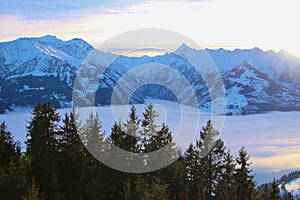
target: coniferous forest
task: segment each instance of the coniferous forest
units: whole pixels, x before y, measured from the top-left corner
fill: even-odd
[[[33,108],[31,120],[27,124],[27,133],[26,150],[22,151],[19,143],[15,141],[8,127],[2,122],[0,126],[0,199],[7,200],[70,200],[118,199],[131,200],[163,200],[172,199],[185,200],[189,199],[220,200],[251,200],[280,199],[278,184],[275,180],[269,186],[257,188],[253,179],[251,168],[250,156],[243,146],[235,158],[221,139],[217,139],[214,145],[206,156],[201,156],[201,152],[208,148],[203,139],[208,135],[216,136],[219,132],[215,130],[211,121],[207,122],[200,132],[200,137],[185,150],[181,150],[172,143],[172,135],[167,124],[156,124],[157,113],[152,105],[146,106],[141,119],[137,116],[137,109],[132,105],[126,121],[115,122],[109,134],[104,133],[98,116],[92,115],[84,122],[78,122],[76,114],[72,112],[60,116],[50,103],[40,103]],[[172,148],[168,151],[180,153],[180,157],[170,165],[159,170],[147,173],[127,173],[118,171],[106,166],[93,157],[84,146],[89,146],[100,152],[103,151],[103,145],[105,140],[125,150],[138,153],[155,151],[170,143]],[[138,132],[141,137],[133,137],[131,132]]]

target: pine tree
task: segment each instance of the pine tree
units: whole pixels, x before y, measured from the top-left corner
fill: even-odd
[[[123,125],[121,121],[117,122],[119,123],[115,122],[111,130],[111,133],[108,139],[111,143],[111,144],[116,146],[116,147],[120,148],[120,152],[121,150],[125,150],[120,153],[116,155],[110,155],[111,152],[109,152],[110,159],[114,159],[116,163],[120,163],[117,165],[121,166],[125,166],[129,167],[133,158],[132,157],[128,157],[128,154],[123,152],[125,151],[132,152],[138,152],[138,147],[139,149],[137,142],[138,142],[137,138],[127,134],[125,131],[126,122]],[[136,166],[131,166],[131,167],[135,167]]]
[[[250,200],[255,199],[255,184],[253,180],[253,176],[251,175],[251,171],[249,167],[251,163],[249,161],[250,157],[247,152],[245,148],[246,147],[242,147],[239,152],[239,156],[236,160],[238,167],[236,170],[235,174],[236,190],[236,196],[237,200]]]
[[[269,200],[270,196],[269,197],[270,190],[269,192],[268,184],[264,184],[263,193],[263,194],[262,198],[265,200]]]
[[[112,130],[108,140],[114,145],[123,150],[118,156],[114,155],[113,159],[117,161],[115,162],[121,162],[120,166],[124,165],[130,168],[134,169],[139,170],[139,167],[132,164],[133,156],[134,155],[130,153],[137,153],[140,151],[140,147],[138,143],[139,140],[138,135],[140,123],[140,121],[137,116],[136,111],[136,107],[132,106],[129,113],[128,118],[123,124],[120,120],[117,124],[117,122],[115,122],[112,128]]]
[[[185,152],[184,157],[184,161],[186,173],[185,181],[186,183],[186,199],[199,199],[203,186],[202,188],[203,181],[202,183],[199,177],[200,177],[201,172],[199,172],[200,166],[200,155],[196,148],[193,144],[190,144],[186,151]]]
[[[273,200],[280,200],[282,199],[280,195],[280,190],[278,186],[279,185],[275,179],[274,177],[271,187],[270,194],[270,199]]]
[[[124,144],[126,143],[124,141],[126,137],[126,134],[122,129],[121,121],[117,122],[119,123],[115,122],[114,121],[113,127],[111,129],[111,133],[109,137],[109,141],[114,145],[125,150],[125,148],[126,148]]]
[[[10,163],[12,160],[14,164],[18,163],[20,158],[21,158],[21,148],[19,142],[15,142],[11,133],[7,129],[5,122],[2,122],[0,126],[0,168],[3,167],[7,167]]]
[[[200,133],[200,139],[196,143],[196,147],[199,149],[201,170],[199,176],[200,181],[204,182],[203,187],[205,188],[200,189],[201,197],[208,200],[213,199],[217,192],[216,190],[217,184],[221,181],[222,177],[222,162],[225,155],[225,149],[224,142],[220,139],[218,139],[219,131],[214,129],[211,120],[209,120],[206,125],[202,129]]]
[[[120,148],[121,153],[117,155],[113,155],[115,156],[110,159],[114,159],[116,162],[120,162],[120,166],[125,166],[126,168],[130,168],[136,172],[140,171],[140,165],[134,163],[136,163],[137,162],[132,162],[135,157],[138,154],[132,154],[135,153],[139,153],[141,148],[138,143],[139,141],[139,135],[140,121],[137,116],[136,109],[134,106],[131,106],[128,116],[127,120],[123,123],[121,121],[117,123],[115,122],[110,135],[109,140],[112,144]]]
[[[234,199],[234,194],[235,196],[234,189],[235,184],[234,180],[234,176],[235,168],[236,167],[234,159],[230,152],[230,148],[225,154],[223,166],[220,166],[222,171],[221,179],[217,186],[216,193],[216,198],[221,200],[224,199]]]
[[[143,153],[152,153],[144,156],[145,164],[148,170],[153,172],[145,174],[144,176],[148,183],[152,182],[155,178],[159,178],[161,181],[170,186],[170,185],[174,186],[177,184],[173,182],[178,180],[177,174],[182,177],[184,173],[183,166],[178,163],[177,167],[175,159],[179,156],[178,150],[173,142],[172,134],[167,124],[163,123],[161,125],[157,125],[156,120],[159,115],[154,108],[155,107],[151,104],[144,109],[141,130],[141,139],[140,143],[142,147],[141,149]],[[161,166],[165,166],[158,171],[153,171],[154,168],[160,167]],[[184,178],[183,178],[182,182],[178,182],[178,185],[182,185]],[[174,195],[179,193],[173,190],[175,192]]]
[[[137,115],[137,111],[134,105],[132,105],[129,113],[128,118],[124,124],[123,125],[123,129],[126,134],[125,138],[125,142],[123,148],[125,148],[125,150],[132,152],[139,152],[139,147],[137,143],[139,138],[138,138],[139,136],[140,120]]]
[[[86,151],[84,146],[81,140],[78,132],[79,124],[77,124],[75,114],[72,112],[68,113],[70,114],[66,113],[63,120],[63,124],[60,128],[60,132],[61,132],[59,141],[60,157],[58,172],[59,179],[61,180],[61,185],[62,189],[65,193],[67,199],[71,199],[78,200],[84,195],[84,191],[86,183],[84,179],[85,179],[84,175],[87,171],[86,155]]]
[[[111,130],[111,133],[108,139],[111,143],[111,144],[116,146],[121,149],[130,152],[139,152],[138,139],[137,135],[139,130],[140,122],[137,116],[136,109],[134,106],[132,106],[128,115],[128,118],[125,123],[119,122],[115,122]],[[110,169],[111,179],[110,177],[109,181],[112,185],[113,183],[113,187],[109,189],[113,192],[110,192],[111,196],[110,198],[115,199],[121,199],[120,192],[123,188],[123,183],[130,179],[133,183],[136,178],[136,174],[131,174]],[[122,153],[115,155],[109,159],[114,159],[115,163],[121,166],[126,166],[130,168],[138,170],[137,166],[133,165],[131,161],[132,161],[133,157],[128,157],[127,153]]]
[[[58,142],[57,138],[59,134],[58,129],[58,123],[60,118],[55,109],[51,105],[49,101],[48,103],[38,104],[34,109],[32,113],[33,116],[27,127],[27,135],[26,148],[27,146],[26,156],[29,160],[31,165],[31,175],[36,177],[37,184],[40,188],[40,194],[46,198],[50,198],[50,183],[53,176],[56,172],[57,167],[58,163]]]
[[[156,136],[157,136],[158,130],[158,126],[155,122],[155,119],[159,116],[157,112],[155,110],[153,105],[151,104],[146,107],[144,112],[143,113],[142,128],[141,135],[142,151],[146,153],[152,152],[156,150],[158,150],[158,146],[156,146],[160,144],[155,144],[156,141],[154,141]]]
[[[163,123],[160,130],[159,130],[151,136],[150,140],[147,143],[147,147],[146,145],[145,149],[148,153],[148,151],[152,152],[151,157],[146,158],[147,160],[147,164],[149,168],[149,170],[151,170],[151,166],[155,165],[158,166],[158,165],[165,166],[172,163],[178,155],[178,150],[177,150],[175,145],[172,140],[172,134],[169,129],[167,125]],[[167,172],[163,172],[165,168],[159,171],[163,174]],[[168,171],[168,169],[165,170]]]
[[[164,123],[160,126],[156,124],[156,120],[159,115],[152,104],[148,105],[143,113],[142,127],[141,134],[141,140],[142,152],[147,153],[154,152],[161,149],[160,154],[153,153],[151,158],[146,158],[146,164],[151,165],[151,162],[163,162],[165,163],[172,159],[176,155],[177,151],[174,144],[172,140],[172,135],[170,131],[168,126]]]
[[[153,104],[145,108],[142,121],[137,117],[136,110],[134,106],[131,107],[128,118],[125,123],[119,122],[114,124],[109,140],[112,144],[117,146],[122,149],[131,152],[149,153],[165,147],[166,149],[166,154],[162,159],[170,159],[171,155],[173,157],[176,150],[172,142],[172,136],[167,125],[163,124],[160,129],[156,124],[155,120],[158,114],[154,109]],[[124,191],[128,191],[122,194],[125,196],[130,196],[131,199],[134,196],[127,194],[130,189],[135,191],[140,189],[142,183],[146,185],[147,191],[150,191],[150,188],[155,186],[155,178],[165,183],[162,185],[169,185],[165,182],[172,181],[170,177],[176,178],[170,169],[165,168],[158,171],[144,174],[137,180],[138,175],[117,172],[113,171],[115,180],[115,183],[121,180],[126,183]],[[155,156],[151,157],[145,157],[145,161],[143,164],[149,166],[149,170],[151,170],[151,161],[161,162],[165,162],[165,160],[162,161]],[[146,192],[143,197],[147,199],[151,198],[151,194]],[[119,191],[119,187],[115,186],[115,190]],[[134,158],[127,158],[125,159],[129,161]],[[119,158],[113,158],[118,162]],[[180,171],[178,167],[176,174]],[[135,183],[140,181],[140,185]],[[129,167],[133,168],[136,166],[131,166]]]
[[[184,160],[183,156],[179,153],[180,157],[174,162],[170,165],[165,168],[167,169],[162,171],[160,178],[168,185],[169,185],[168,190],[170,199],[184,199],[186,195],[186,191],[187,187],[185,181],[185,175],[186,177],[185,171],[185,167]]]
[[[61,133],[60,136],[60,143],[61,151],[68,153],[73,153],[75,154],[71,156],[78,156],[78,154],[82,154],[83,152],[84,147],[78,131],[79,124],[77,124],[75,114],[72,112],[68,113],[65,114],[63,121],[62,119],[63,124],[60,128]]]
[[[99,160],[101,160],[103,156],[107,156],[107,149],[108,149],[106,140],[105,136],[105,132],[102,127],[102,125],[97,114],[91,113],[88,119],[86,119],[85,123],[80,131],[81,138],[83,138],[86,148],[85,154],[86,158],[84,161],[83,168],[85,170],[84,175],[84,181],[83,181],[86,185],[84,188],[85,192],[84,197],[86,199],[106,199],[107,197],[105,193],[108,188],[109,181],[108,181],[111,177],[110,171],[111,170],[107,171],[107,167],[102,164]]]
[[[229,152],[225,153],[225,149],[224,142],[220,139],[218,139],[219,131],[214,129],[211,121],[209,120],[206,125],[202,129],[200,133],[200,138],[196,141],[196,145],[191,144],[186,151],[184,156],[184,160],[186,172],[186,199],[226,199],[225,192],[224,190],[229,190],[232,186],[226,188],[227,184],[228,183],[232,184],[234,165],[232,162],[233,159]]]
[[[4,122],[2,122],[0,126],[0,199],[20,199],[26,189],[27,181],[27,170],[28,166],[21,153],[21,149],[19,143],[14,141],[12,135],[8,130]]]
[[[101,154],[103,151],[104,147],[104,143],[105,133],[102,128],[102,126],[99,120],[99,118],[97,114],[94,116],[94,114],[92,112],[89,117],[86,121],[84,126],[83,127],[82,135],[84,136],[87,149],[92,153],[93,153],[93,156],[101,156]]]
[[[282,198],[280,194],[280,188],[278,187],[279,185],[275,179],[273,179],[273,181],[269,183],[266,183],[262,185],[257,188],[258,189],[259,197],[260,200],[273,200],[290,199],[287,197]]]

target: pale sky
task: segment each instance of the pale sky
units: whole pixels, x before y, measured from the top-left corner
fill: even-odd
[[[223,47],[228,49],[237,48],[249,48],[258,47],[264,50],[273,50],[277,51],[284,49],[300,57],[300,31],[299,22],[300,16],[298,0],[189,0],[171,1],[165,0],[161,1],[135,0],[112,1],[108,0],[77,0],[73,1],[57,0],[48,1],[38,0],[0,0],[0,41],[6,41],[15,39],[19,37],[30,37],[48,35],[54,35],[61,39],[66,40],[80,37],[96,47],[103,42],[118,34],[140,28],[161,28],[171,30],[185,35],[196,42],[201,46],[213,48]]]

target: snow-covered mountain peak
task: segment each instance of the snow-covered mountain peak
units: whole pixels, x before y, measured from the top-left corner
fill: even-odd
[[[93,48],[93,47],[86,42],[80,39],[75,39],[67,41],[60,40],[54,36],[47,35],[47,36],[31,38],[20,38],[16,40],[8,42],[0,43],[0,76],[9,78],[33,75],[38,76],[47,76],[52,75],[58,77],[62,80],[66,79],[71,85],[70,77],[77,71],[73,69],[78,69],[85,58]]]
[[[73,57],[79,59],[83,59],[87,56],[90,51],[94,49],[92,46],[85,41],[81,39],[77,38],[72,39],[67,41],[64,41],[59,39],[54,36],[47,35],[47,36],[40,37],[36,38],[31,38],[32,41],[45,44],[60,50]]]
[[[250,51],[258,53],[263,53],[265,52],[258,47],[253,47],[252,49],[248,49],[248,51]]]
[[[184,43],[178,47],[175,52],[179,52],[184,51],[191,49],[191,48]]]
[[[191,53],[196,54],[198,52],[202,52],[206,51],[203,49],[196,49],[188,46],[187,44],[183,43],[182,45],[177,48],[174,52],[174,53],[179,55],[183,55],[188,53],[189,54]]]
[[[43,41],[41,40],[48,41],[53,41],[57,40],[61,41],[63,40],[59,39],[54,35],[44,35],[46,36],[36,37],[31,38],[33,39],[37,39]]]

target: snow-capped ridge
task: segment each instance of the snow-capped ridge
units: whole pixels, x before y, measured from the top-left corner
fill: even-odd
[[[219,49],[196,49],[183,44],[174,51],[162,55],[152,56],[129,57],[125,55],[118,56],[111,53],[97,50],[85,41],[79,38],[64,41],[54,36],[48,35],[43,37],[27,38],[20,38],[13,41],[0,43],[0,78],[2,89],[0,93],[0,112],[11,107],[11,104],[29,106],[37,100],[47,99],[53,101],[58,107],[62,105],[69,105],[72,99],[72,88],[77,74],[83,65],[87,67],[87,75],[97,75],[93,78],[100,78],[97,73],[103,74],[97,86],[90,87],[89,82],[82,80],[79,84],[91,92],[88,88],[97,88],[96,105],[109,105],[111,92],[121,77],[125,74],[129,75],[128,84],[124,85],[124,93],[128,94],[135,84],[140,82],[139,77],[144,77],[148,75],[149,80],[155,82],[155,77],[179,88],[182,96],[187,90],[178,83],[178,74],[182,75],[190,84],[197,94],[197,98],[201,106],[209,109],[211,102],[209,91],[203,78],[208,78],[214,82],[216,73],[221,75],[226,89],[227,101],[227,114],[248,114],[276,110],[300,110],[300,69],[300,63],[291,57],[283,56],[284,52],[278,53],[271,51],[266,52],[257,47],[250,49],[237,49],[233,50]],[[152,98],[176,101],[174,95],[164,87],[150,84],[137,91],[132,98],[134,102],[143,102],[145,95]],[[130,72],[136,67],[143,66],[147,67],[150,63],[159,66],[167,66],[179,73],[168,73],[165,68],[158,68],[152,69],[140,68],[139,72],[135,74]],[[190,100],[189,95],[185,95],[186,104]],[[216,65],[218,70],[212,70]]]

